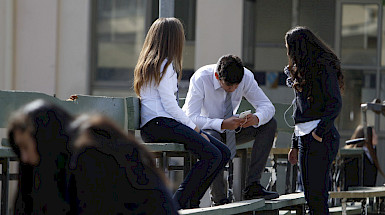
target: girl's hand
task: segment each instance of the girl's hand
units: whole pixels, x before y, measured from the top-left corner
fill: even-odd
[[[312,134],[313,138],[319,142],[322,142],[322,138],[317,135],[316,134],[313,130]]]
[[[200,129],[197,125],[194,129],[197,133],[200,133]]]
[[[210,142],[210,140],[206,134],[205,135],[197,125],[194,130],[198,133],[208,141]]]
[[[293,165],[297,164],[298,160],[298,150],[299,149],[294,148],[290,149],[290,150],[288,154],[288,161]]]
[[[206,140],[210,142],[210,140],[208,136],[206,134],[202,133],[201,132],[201,136],[205,138]]]

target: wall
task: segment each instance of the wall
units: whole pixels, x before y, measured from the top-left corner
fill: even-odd
[[[86,0],[79,1],[77,0],[61,0],[59,5],[60,11],[59,17],[58,56],[58,61],[56,87],[56,91],[57,97],[64,99],[69,97],[72,94],[89,94],[90,74],[89,70],[90,58],[90,16],[90,1]]]
[[[13,0],[5,0],[0,2],[0,89],[4,90],[5,89],[10,89],[12,82],[12,75],[13,59],[12,61],[13,53],[13,37],[14,29],[13,31],[14,16],[13,11],[14,13],[14,5],[15,5]]]
[[[89,55],[90,1],[62,0],[37,0],[33,1],[21,0],[15,1],[8,0],[0,2],[0,89],[11,90],[37,91],[56,96],[63,99],[74,93],[84,94],[88,93]]]
[[[31,1],[21,0],[16,2],[16,15],[15,56],[15,69],[14,74],[15,76],[13,89],[19,90],[38,91],[52,95],[56,93],[55,84],[56,72],[57,26],[57,18],[58,1],[46,0]]]
[[[4,64],[5,60],[5,53],[6,55],[5,46],[6,42],[5,40],[5,36],[7,32],[5,29],[6,29],[6,2],[4,1],[0,1],[0,29],[4,29],[5,30],[0,30],[0,89],[3,89],[4,85],[4,81],[5,68]]]
[[[209,64],[216,63],[221,56],[229,53],[237,55],[241,57],[242,49],[243,6],[243,0],[197,0],[196,29],[196,37],[195,70],[204,65]]]

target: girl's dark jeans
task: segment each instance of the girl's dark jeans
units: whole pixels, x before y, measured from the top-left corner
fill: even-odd
[[[330,184],[329,175],[331,165],[337,154],[339,146],[340,135],[334,126],[324,136],[322,142],[315,140],[311,133],[308,134],[299,138],[299,161],[304,189],[305,198],[308,204],[310,210],[310,214],[320,215],[329,214],[328,207],[328,200],[329,182]]]
[[[141,129],[141,135],[144,142],[171,142],[184,144],[186,150],[194,154],[199,160],[192,168],[185,178],[184,180],[175,193],[173,199],[178,202],[181,208],[198,207],[200,200],[203,196],[215,177],[221,169],[223,169],[230,158],[230,151],[226,145],[208,134],[210,141],[208,141],[195,131],[185,125],[180,123],[173,119],[162,117],[157,117],[145,124]],[[187,205],[190,201],[191,206]]]

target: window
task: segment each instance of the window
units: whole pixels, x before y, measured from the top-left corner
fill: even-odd
[[[194,72],[195,54],[195,36],[196,26],[195,22],[196,8],[196,0],[175,0],[175,8],[174,13],[175,17],[179,18],[181,21],[183,23],[186,37],[186,42],[184,47],[183,60],[183,71],[182,82],[180,85],[181,88],[188,88],[188,82],[190,78]],[[185,90],[181,89],[182,94]],[[183,81],[185,82],[183,85]]]
[[[379,50],[381,46],[378,39],[379,27],[379,18],[381,15],[380,5],[383,5],[378,1],[359,1],[343,0],[337,3],[339,12],[336,20],[341,20],[337,24],[337,32],[336,42],[340,56],[345,79],[345,92],[343,96],[343,104],[341,113],[337,123],[339,129],[344,130],[352,130],[358,125],[362,123],[363,117],[361,107],[362,103],[370,102],[374,100],[378,94],[379,90],[379,84],[381,80],[377,80],[377,76],[381,70],[381,61],[379,54]],[[381,130],[383,130],[371,111],[367,111],[367,115],[368,125],[374,125]]]
[[[291,1],[269,0],[257,0],[254,6],[255,13],[245,14],[246,17],[250,17],[254,16],[255,22],[254,26],[255,30],[253,44],[249,44],[256,49],[254,51],[255,54],[252,65],[254,66],[254,70],[258,72],[274,71],[274,72],[282,70],[281,66],[287,63],[286,50],[284,43],[284,36],[287,30],[291,29],[292,5]],[[245,29],[245,33],[248,34],[247,29]]]
[[[378,21],[378,5],[368,4],[343,4],[342,9],[341,38],[341,55],[342,63],[348,65],[376,65],[377,59],[377,35],[378,27],[377,29]]]
[[[147,32],[151,24],[158,18],[159,12],[159,4],[158,0],[98,0],[92,2],[93,6],[92,54],[91,93],[95,95],[124,96],[134,95],[133,86],[133,72]],[[180,18],[185,27],[186,35],[186,42],[184,56],[184,74],[184,79],[188,78],[192,74],[194,69],[195,25],[195,15],[196,1],[182,0],[177,0],[175,3],[175,17]]]
[[[95,64],[92,76],[92,94],[99,94],[95,92],[104,88],[121,88],[127,90],[132,87],[133,70],[136,64],[137,59],[144,40],[145,33],[146,13],[146,5],[147,1],[125,0],[96,0],[96,10],[94,16],[95,20],[94,51]]]

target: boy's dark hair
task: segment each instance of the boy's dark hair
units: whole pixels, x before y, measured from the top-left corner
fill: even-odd
[[[235,84],[239,84],[241,82],[244,75],[244,69],[243,64],[240,58],[234,55],[223,55],[219,60],[217,64],[217,71],[219,80],[222,80],[231,85]]]

